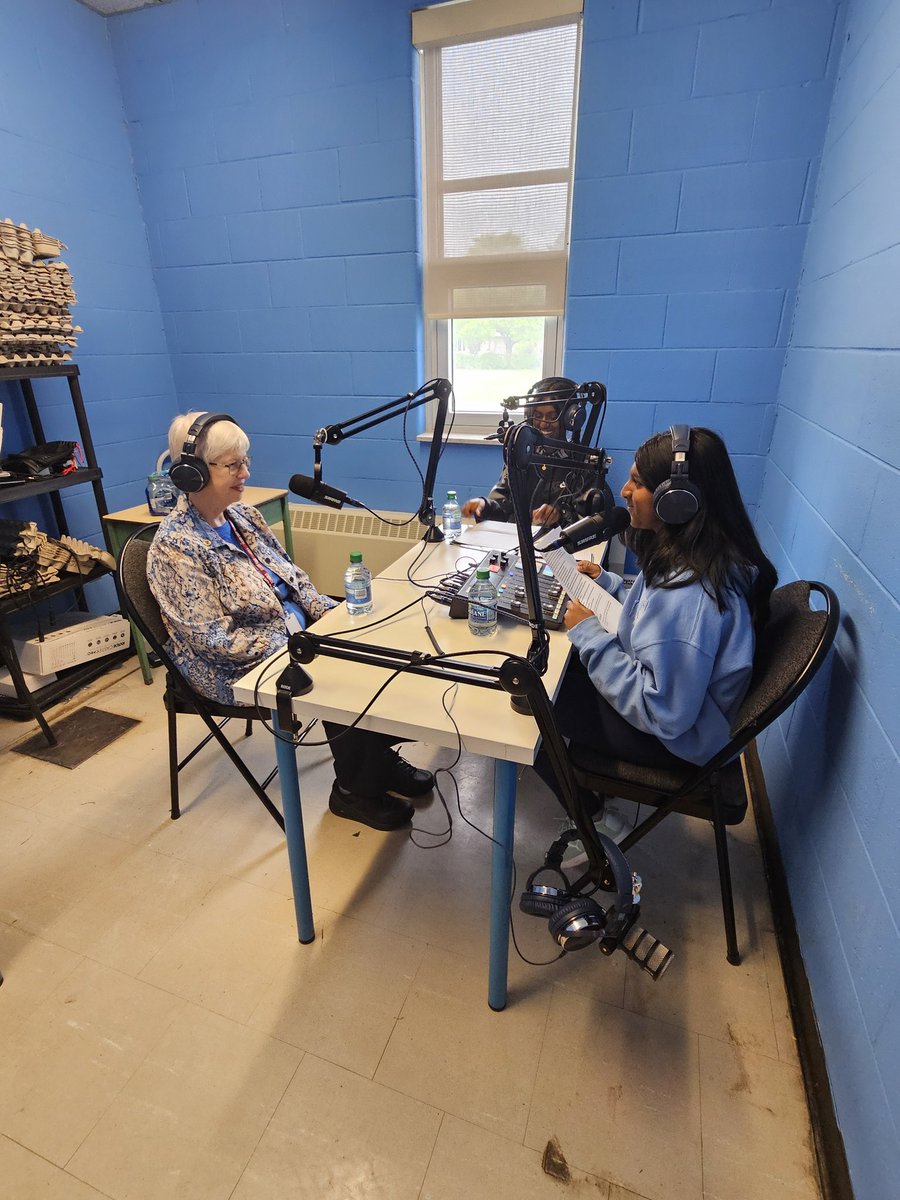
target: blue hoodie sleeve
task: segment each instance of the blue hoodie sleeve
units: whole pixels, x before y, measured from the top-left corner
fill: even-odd
[[[602,567],[600,573],[594,582],[603,588],[621,602],[624,598],[626,591],[622,577],[603,568]]]
[[[618,635],[607,633],[596,619],[584,620],[568,633],[597,690],[629,723],[669,744],[695,726],[706,699],[719,642],[721,621],[715,605],[700,586],[677,589],[642,589],[635,607],[626,602]]]

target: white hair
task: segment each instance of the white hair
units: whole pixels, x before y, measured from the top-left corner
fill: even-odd
[[[194,453],[205,462],[216,462],[223,456],[233,456],[239,458],[245,456],[249,448],[249,438],[237,423],[230,419],[217,421],[202,430],[195,446]],[[173,463],[181,456],[187,435],[194,422],[205,414],[201,410],[175,416],[168,430],[169,453]]]

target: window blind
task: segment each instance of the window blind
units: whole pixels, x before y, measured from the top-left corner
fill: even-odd
[[[414,30],[423,38],[424,228],[424,306],[427,320],[485,316],[561,315],[564,310],[574,136],[575,101],[580,23],[572,1],[510,4],[505,0],[468,0],[414,13]],[[526,11],[542,14],[540,27],[495,32],[504,11],[520,26]],[[477,14],[481,25],[491,25],[491,34],[465,35],[463,17]],[[426,29],[415,18],[434,17]]]

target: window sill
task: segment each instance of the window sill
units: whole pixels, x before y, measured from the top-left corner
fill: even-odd
[[[487,447],[501,448],[501,443],[496,440],[487,441],[485,434],[474,434],[454,432],[444,440],[452,444],[479,445]],[[416,441],[431,443],[433,439],[433,432],[426,432],[417,435]]]

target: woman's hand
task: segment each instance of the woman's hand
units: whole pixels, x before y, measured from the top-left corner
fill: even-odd
[[[564,614],[564,625],[567,630],[571,629],[576,625],[594,615],[591,611],[577,600],[570,600]]]
[[[461,512],[463,517],[475,517],[476,520],[480,519],[485,507],[485,499],[482,497],[475,497],[465,502],[462,507]]]
[[[549,504],[545,504],[532,511],[532,524],[540,525],[547,524],[557,524],[559,520],[559,514],[557,509]]]
[[[582,559],[577,561],[577,570],[587,575],[592,579],[597,580],[601,571],[601,567],[592,561]]]

